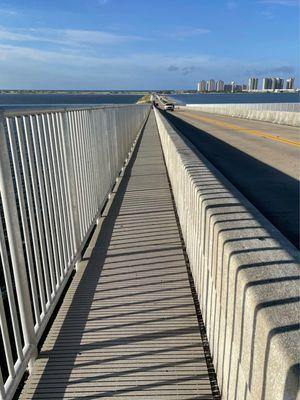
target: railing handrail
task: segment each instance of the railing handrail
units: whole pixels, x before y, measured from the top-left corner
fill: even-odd
[[[94,110],[110,108],[123,108],[135,106],[145,106],[145,104],[137,104],[134,103],[130,104],[111,104],[91,105],[63,107],[54,105],[50,108],[45,108],[44,106],[38,107],[29,107],[10,109],[15,106],[13,104],[9,107],[0,107],[0,112],[6,117],[18,117],[30,115],[34,115],[48,113],[58,112],[88,110]]]

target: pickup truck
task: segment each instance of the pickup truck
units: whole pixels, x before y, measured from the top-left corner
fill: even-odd
[[[164,108],[165,111],[174,111],[174,104],[170,103],[166,103],[163,108]]]

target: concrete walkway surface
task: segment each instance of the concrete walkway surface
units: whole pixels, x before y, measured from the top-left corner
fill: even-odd
[[[209,400],[213,399],[207,366],[189,281],[173,204],[154,114],[152,111],[118,189],[114,194],[105,216],[99,224],[44,343],[38,359],[21,395],[21,399],[94,399],[98,398],[164,400],[170,399]]]

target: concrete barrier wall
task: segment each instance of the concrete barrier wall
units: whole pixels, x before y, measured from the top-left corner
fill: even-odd
[[[188,104],[185,106],[179,106],[178,109],[190,109],[212,113],[256,120],[294,126],[300,126],[300,103],[276,104],[270,104]]]
[[[298,386],[299,358],[299,252],[256,210],[224,177],[218,170],[173,128],[156,109],[156,115],[164,154],[171,182],[181,226],[202,311],[219,384],[222,394],[222,399],[289,400],[300,398]]]

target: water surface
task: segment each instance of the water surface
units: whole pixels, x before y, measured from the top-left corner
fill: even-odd
[[[54,107],[65,107],[84,106],[108,104],[135,104],[143,95],[119,94],[0,94],[0,107],[11,109],[29,108]]]

